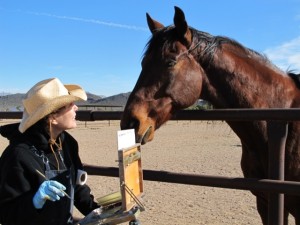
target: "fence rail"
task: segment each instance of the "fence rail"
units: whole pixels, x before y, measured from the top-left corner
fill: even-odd
[[[202,110],[182,110],[175,114],[170,120],[215,120],[238,121],[251,121],[255,120],[278,121],[291,121],[300,120],[300,109],[296,108],[290,109],[279,109],[276,108],[272,109],[224,109]],[[83,110],[78,110],[76,118],[82,121],[111,120],[120,120],[123,112],[121,111],[105,111]],[[0,119],[20,119],[22,116],[22,112],[19,111],[13,112],[0,111]]]
[[[300,182],[288,181],[282,181],[266,179],[244,178],[235,178],[220,176],[215,176],[201,175],[185,173],[176,173],[167,171],[163,171],[149,170],[143,169],[143,180],[154,181],[172,183],[192,185],[200,186],[204,186],[224,188],[230,189],[249,190],[253,190],[266,192],[279,193],[284,193],[294,195],[300,195]],[[119,177],[119,167],[105,167],[86,164],[84,166],[86,172],[90,175],[104,176],[113,177]]]

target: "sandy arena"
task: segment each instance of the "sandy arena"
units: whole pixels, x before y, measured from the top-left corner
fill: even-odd
[[[182,173],[186,173],[234,177],[242,177],[240,166],[241,148],[239,140],[225,122],[218,122],[204,121],[200,122],[180,121],[170,121],[158,130],[153,141],[141,147],[143,169],[160,170]],[[187,185],[148,181],[144,181],[144,191],[145,195],[143,199],[146,210],[140,214],[139,218],[142,225],[178,225],[182,224],[203,225],[257,225],[262,223],[256,210],[255,197],[248,191]],[[119,128],[119,121],[97,121],[95,122],[78,122],[78,128],[69,132],[79,141],[81,158],[83,163],[102,166],[110,166],[117,167],[117,132]],[[89,176],[88,182],[96,198],[119,190],[119,182],[117,178],[94,176]],[[0,141],[0,154],[8,142],[1,136]],[[12,121],[2,120],[0,125]],[[75,216],[82,216],[79,212],[75,211]],[[290,225],[295,223],[290,217]]]

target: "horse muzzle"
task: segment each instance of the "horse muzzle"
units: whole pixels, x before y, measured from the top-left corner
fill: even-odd
[[[143,135],[139,135],[137,132],[136,137],[136,139],[137,143],[141,143],[143,145],[152,140],[154,136],[154,130],[152,126],[150,126],[141,134]]]

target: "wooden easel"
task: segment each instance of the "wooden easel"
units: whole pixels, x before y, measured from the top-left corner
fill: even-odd
[[[120,184],[122,199],[122,210],[127,211],[137,205],[144,211],[143,204],[139,201],[143,194],[143,175],[141,161],[141,157],[140,144],[136,144],[136,145],[130,148],[124,149],[118,151],[119,165],[119,170]]]
[[[115,193],[98,198],[99,203],[101,206],[102,211],[95,211],[95,210],[78,223],[78,225],[102,225],[100,224],[110,225],[121,224],[119,223],[129,222],[129,225],[139,225],[140,223],[137,218],[140,212],[145,210],[143,205],[141,199],[143,195],[143,176],[141,159],[141,155],[140,144],[136,144],[131,147],[118,150],[119,173],[120,183],[120,192],[115,192]]]

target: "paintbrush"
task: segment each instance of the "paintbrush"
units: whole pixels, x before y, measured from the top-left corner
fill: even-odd
[[[36,168],[36,172],[46,180],[49,180],[45,175],[38,170]],[[61,190],[65,195],[67,197],[70,199],[72,198],[63,190]]]

